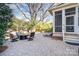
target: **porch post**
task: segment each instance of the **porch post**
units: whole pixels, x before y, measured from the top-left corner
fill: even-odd
[[[53,33],[55,33],[55,13],[53,11]]]
[[[75,22],[74,25],[75,25],[74,29],[75,33],[77,33],[78,35],[79,30],[77,30],[78,28],[78,6],[76,6],[76,8],[75,13],[76,11],[74,22]]]
[[[64,35],[65,31],[65,10],[63,8],[62,13],[62,30],[63,42],[65,38],[64,39],[65,33]]]

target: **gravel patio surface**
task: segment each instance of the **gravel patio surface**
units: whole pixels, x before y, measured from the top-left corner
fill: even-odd
[[[70,45],[67,44],[62,41],[53,39],[53,38],[48,37],[44,37],[43,35],[39,33],[40,34],[36,34],[34,40],[33,41],[21,40],[20,40],[16,42],[6,42],[5,45],[7,45],[9,48],[0,54],[0,56],[77,56],[78,54],[78,49],[77,51],[78,48],[74,46]]]

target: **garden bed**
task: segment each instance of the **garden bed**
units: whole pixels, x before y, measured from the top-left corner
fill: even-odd
[[[5,51],[8,47],[6,46],[0,46],[0,53]]]

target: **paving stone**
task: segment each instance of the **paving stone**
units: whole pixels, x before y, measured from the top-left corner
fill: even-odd
[[[16,42],[12,42],[8,41],[4,44],[7,45],[9,48],[7,50],[0,54],[2,56],[69,56],[70,54],[70,56],[74,55],[72,56],[78,55],[77,47],[73,46],[67,44],[62,41],[53,39],[49,37],[44,37],[43,34],[39,34],[41,33],[37,34],[36,33],[34,40],[33,41],[21,40]]]

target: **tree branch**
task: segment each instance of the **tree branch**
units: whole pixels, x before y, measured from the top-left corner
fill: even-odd
[[[47,13],[48,9],[49,9],[55,4],[51,4],[46,10],[43,14],[42,17],[41,21],[45,20],[44,19],[45,14]],[[46,18],[46,17],[45,16],[45,18]]]
[[[18,4],[15,4],[19,11],[23,14],[26,19],[30,20],[30,18],[28,18],[25,14],[20,8]]]

